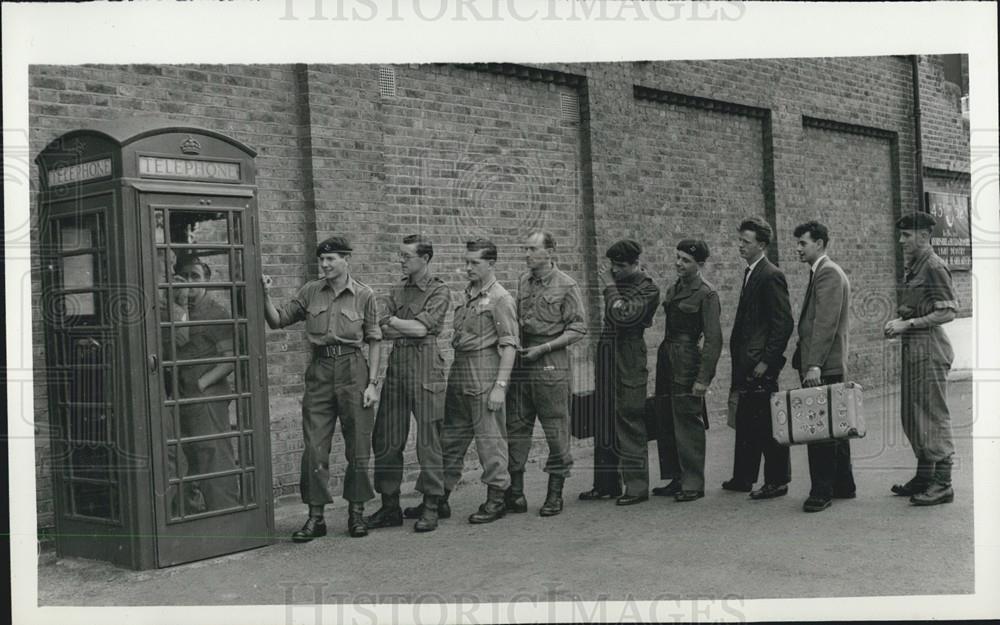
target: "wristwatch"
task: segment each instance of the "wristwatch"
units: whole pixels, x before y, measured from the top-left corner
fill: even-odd
[[[507,381],[498,381],[494,384],[499,387],[503,389],[506,389],[507,385]]]

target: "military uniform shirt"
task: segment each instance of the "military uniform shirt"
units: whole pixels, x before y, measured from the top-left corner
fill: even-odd
[[[305,319],[308,341],[314,345],[326,345],[339,344],[360,347],[364,341],[381,341],[382,335],[378,321],[376,301],[373,290],[349,276],[346,286],[336,293],[326,279],[310,281],[301,288],[292,300],[277,308],[280,328]]]
[[[659,289],[643,269],[606,287],[604,291],[604,329],[616,333],[638,333],[651,326],[659,301]]]
[[[465,294],[465,302],[456,308],[454,319],[454,334],[452,338],[452,347],[459,351],[478,351],[497,345],[501,347],[508,346],[519,347],[519,331],[514,300],[507,290],[494,279],[473,295],[467,287]]]
[[[674,379],[682,378],[681,384],[690,384],[688,378],[691,372],[676,370],[686,365],[698,368],[695,381],[707,386],[712,382],[721,352],[723,339],[720,323],[720,301],[714,287],[699,276],[695,276],[689,284],[678,279],[665,294],[663,305],[666,317],[665,328],[665,337],[668,341],[673,340],[686,341],[696,346],[699,338],[704,334],[704,340],[699,361],[689,363],[675,363]]]
[[[582,299],[577,283],[572,278],[553,266],[542,276],[537,278],[529,271],[519,278],[517,306],[517,313],[524,336],[555,337],[569,331],[583,335],[587,332]]]
[[[416,283],[411,282],[409,278],[405,278],[398,284],[394,285],[390,291],[386,302],[389,315],[404,320],[416,320],[426,327],[428,335],[438,335],[443,327],[450,304],[450,290],[445,283],[438,278],[428,274]]]
[[[948,309],[957,311],[958,307],[957,297],[954,291],[950,271],[945,263],[932,249],[928,248],[906,268],[903,285],[898,294],[898,312],[901,318],[905,320],[926,316],[937,310]],[[913,352],[913,355],[933,356],[938,360],[951,362],[954,356],[952,348],[946,334],[939,325],[928,328],[915,328],[904,333],[903,340],[907,343],[921,343],[922,347]]]
[[[953,289],[951,273],[946,264],[932,249],[927,249],[906,268],[903,287],[900,292],[898,312],[903,320],[925,316],[936,310],[949,309],[957,311],[958,307],[957,298]]]

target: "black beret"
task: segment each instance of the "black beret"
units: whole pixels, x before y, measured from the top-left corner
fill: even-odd
[[[896,228],[903,230],[918,230],[922,229],[929,230],[933,228],[937,223],[933,216],[925,212],[912,212],[904,215],[897,220],[895,224]]]
[[[634,263],[637,261],[642,251],[640,244],[634,240],[624,239],[616,242],[607,249],[606,257],[615,262]]]
[[[352,252],[352,248],[349,242],[344,237],[336,236],[332,236],[319,243],[316,249],[316,256],[329,253],[335,253],[342,254]]]
[[[684,252],[692,256],[696,262],[704,262],[710,255],[708,246],[706,242],[702,240],[690,239],[685,239],[678,243],[676,249]]]

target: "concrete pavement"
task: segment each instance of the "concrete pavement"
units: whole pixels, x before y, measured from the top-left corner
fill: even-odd
[[[910,478],[915,462],[900,429],[896,393],[866,395],[868,437],[852,442],[858,499],[834,502],[833,508],[813,515],[800,511],[809,488],[805,447],[792,448],[793,478],[788,497],[759,502],[718,488],[731,470],[733,431],[714,424],[708,435],[707,493],[705,499],[683,504],[657,497],[631,508],[616,507],[612,501],[580,502],[575,495],[591,486],[591,450],[578,450],[573,476],[566,482],[566,509],[558,517],[540,518],[536,513],[544,498],[546,478],[538,461],[529,464],[525,482],[530,511],[479,527],[464,520],[484,500],[485,489],[472,474],[451,497],[454,516],[433,533],[415,534],[410,520],[401,528],[377,530],[364,539],[346,536],[346,503],[340,502],[326,514],[332,535],[305,545],[292,544],[287,537],[303,523],[305,510],[300,504],[278,506],[276,523],[279,542],[271,547],[162,570],[136,572],[86,560],[43,558],[39,570],[39,605],[186,605],[595,600],[714,597],[769,598],[973,593],[972,381],[953,381],[949,395],[957,447],[955,504],[920,509],[889,493],[889,484]],[[652,483],[657,486],[656,448],[650,444]],[[420,501],[413,492],[404,495],[403,506]]]

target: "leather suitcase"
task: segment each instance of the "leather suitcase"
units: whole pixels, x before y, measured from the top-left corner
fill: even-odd
[[[773,438],[782,445],[795,445],[836,439],[865,437],[866,427],[863,412],[862,388],[859,384],[848,382],[772,393],[770,403]]]

